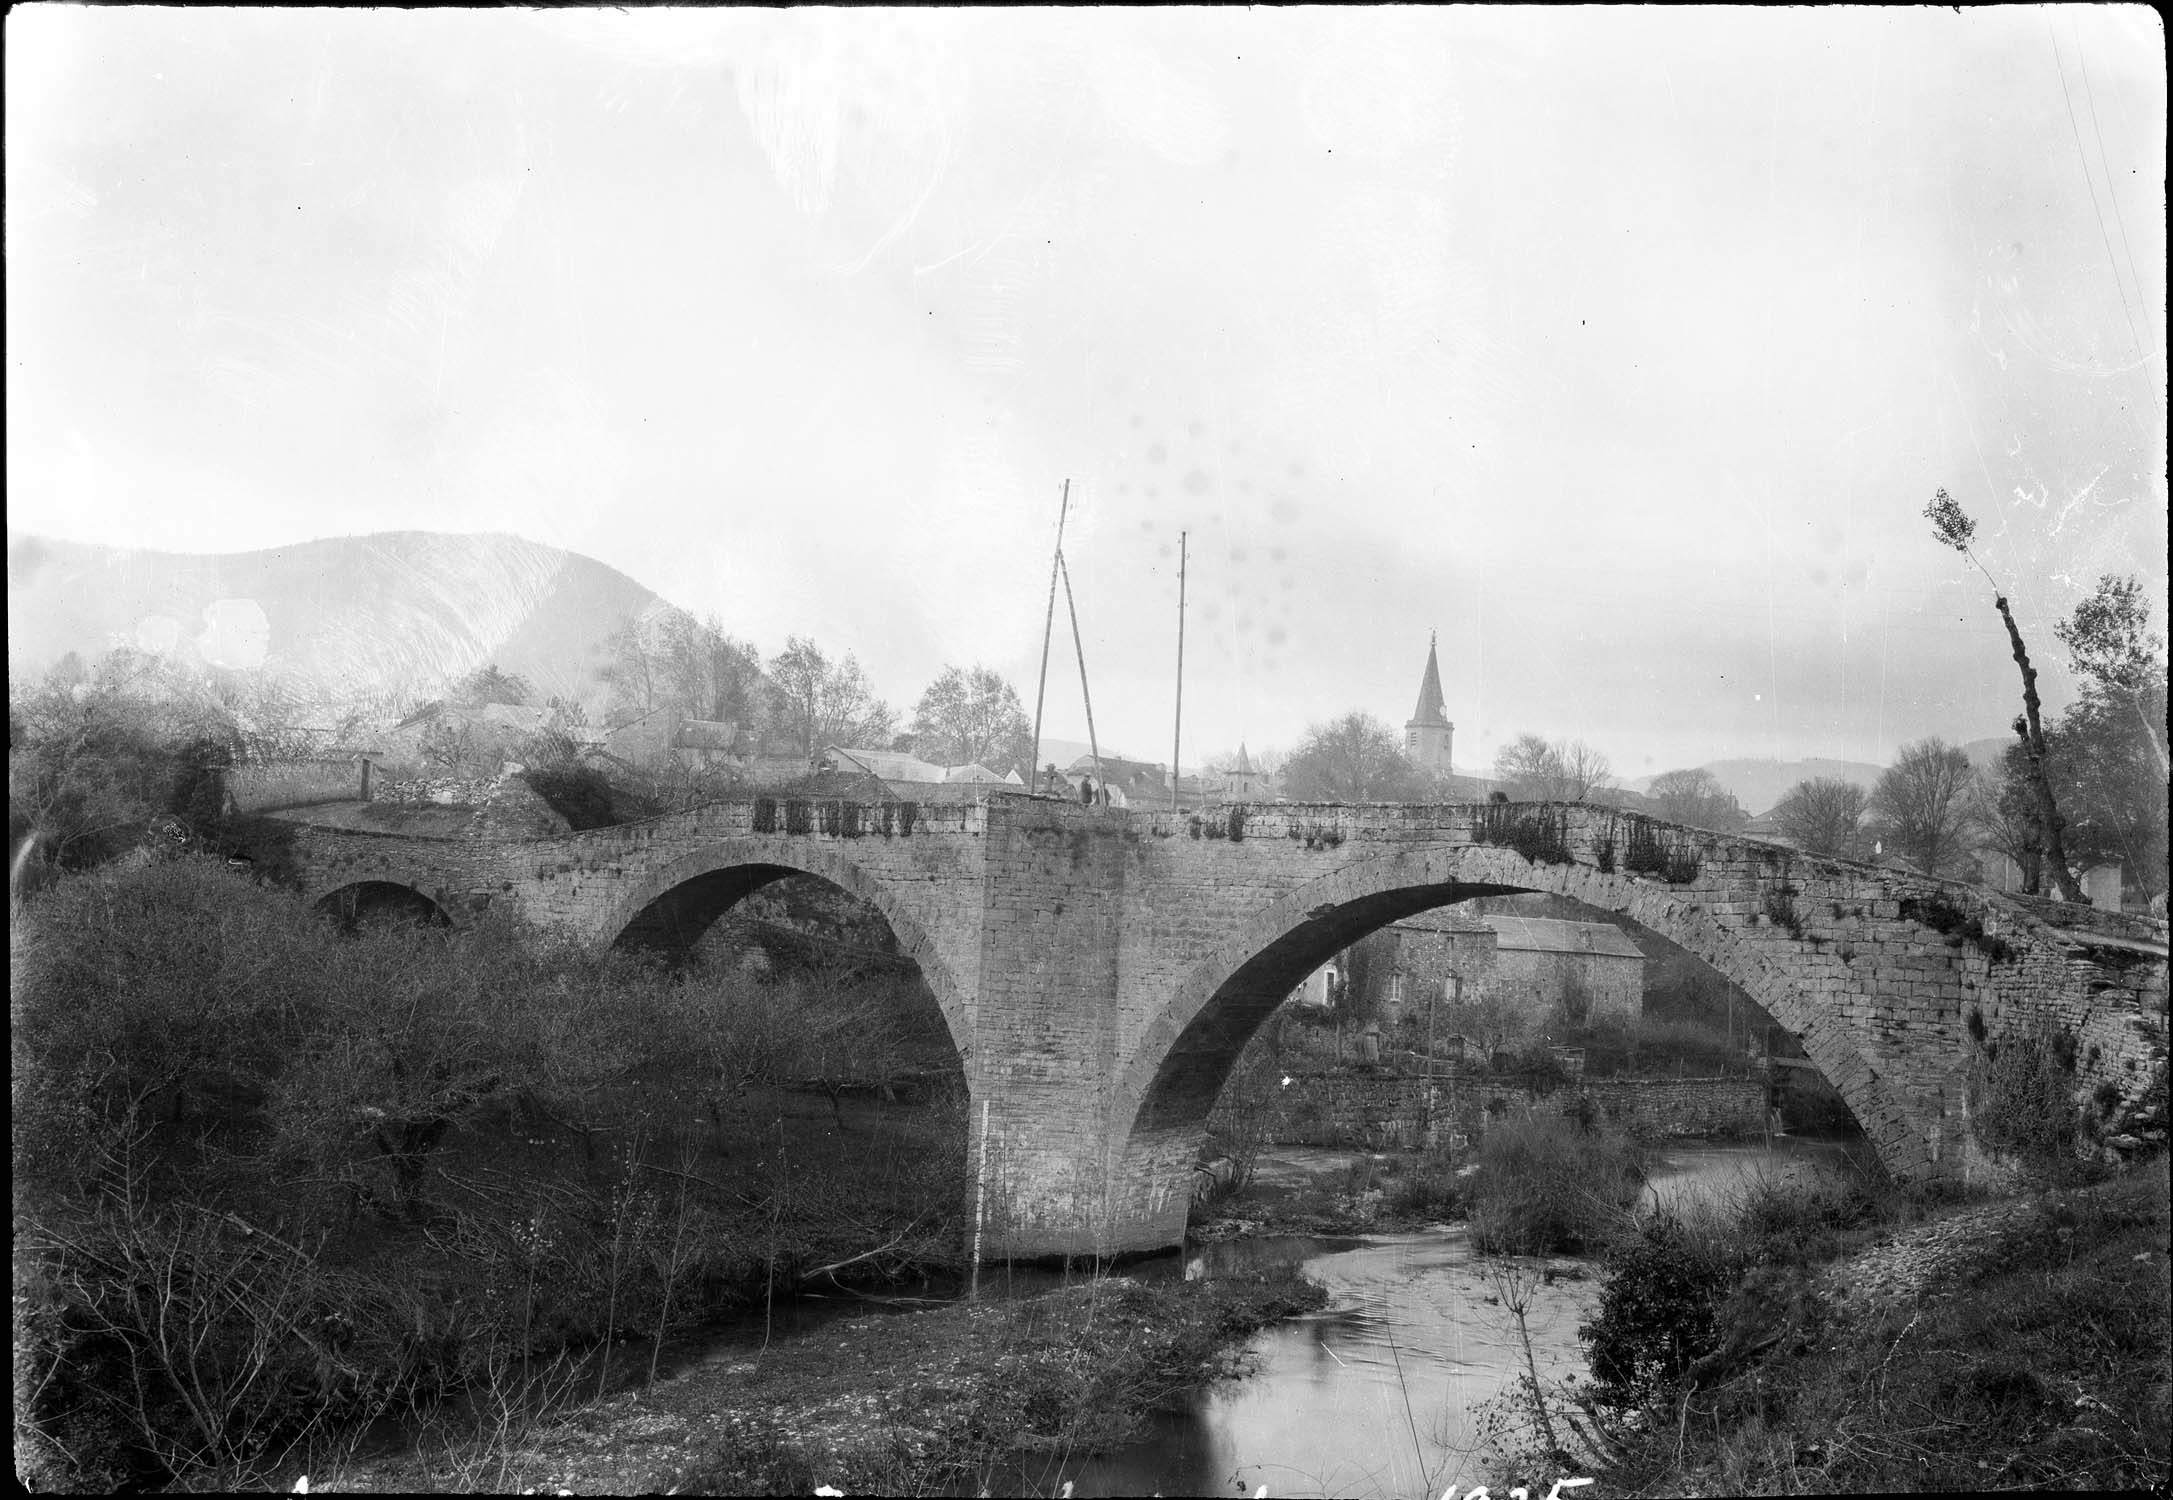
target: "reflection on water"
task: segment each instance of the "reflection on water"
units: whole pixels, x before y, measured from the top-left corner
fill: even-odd
[[[1831,1139],[1781,1135],[1773,1137],[1769,1146],[1688,1146],[1669,1150],[1650,1171],[1641,1209],[1664,1207],[1679,1212],[1706,1205],[1724,1205],[1761,1180],[1789,1181],[1819,1170],[1848,1172],[1865,1169],[1875,1160],[1875,1152],[1863,1138]]]
[[[1264,1484],[1272,1496],[1438,1495],[1451,1481],[1467,1488],[1481,1477],[1474,1452],[1476,1411],[1522,1369],[1523,1356],[1509,1319],[1460,1229],[1433,1233],[1336,1240],[1282,1237],[1230,1242],[1201,1251],[1204,1274],[1214,1275],[1296,1263],[1331,1294],[1328,1308],[1260,1332],[1249,1345],[1256,1374],[1189,1393],[1176,1407],[1157,1414],[1147,1435],[1123,1451],[1049,1472],[1015,1476],[1022,1488],[1048,1494],[1068,1478],[1080,1496],[1145,1494],[1250,1495]],[[1590,1311],[1592,1283],[1564,1280],[1541,1288],[1530,1324],[1542,1377],[1553,1379],[1582,1371],[1575,1324]]]
[[[1272,1236],[1203,1247],[1184,1268],[1187,1275],[1216,1275],[1295,1263],[1330,1293],[1326,1309],[1262,1331],[1249,1343],[1255,1374],[1186,1393],[1127,1448],[1092,1460],[1042,1465],[996,1478],[1013,1493],[1053,1494],[1069,1479],[1075,1495],[1251,1495],[1263,1484],[1273,1496],[1438,1496],[1449,1486],[1528,1484],[1539,1494],[1559,1475],[1488,1475],[1478,1448],[1483,1405],[1501,1395],[1525,1367],[1514,1324],[1461,1228],[1428,1233],[1343,1240]],[[1667,1152],[1653,1170],[1649,1200],[1681,1205],[1725,1196],[1753,1175],[1845,1163],[1854,1146],[1781,1137],[1770,1146],[1695,1146]],[[1559,1279],[1538,1288],[1528,1317],[1535,1361],[1547,1382],[1586,1373],[1576,1330],[1597,1305],[1596,1266],[1580,1279]]]

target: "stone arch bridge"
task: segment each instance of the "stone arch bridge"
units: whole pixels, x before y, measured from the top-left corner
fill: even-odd
[[[1846,1100],[1891,1171],[1908,1180],[1968,1173],[1984,1161],[1969,1124],[1968,1069],[1986,1044],[2054,1025],[2074,1040],[2075,1094],[2117,1142],[2166,1057],[2166,924],[2032,902],[1580,804],[1224,805],[1192,812],[1107,809],[992,793],[976,802],[919,805],[750,798],[632,825],[539,838],[421,838],[300,826],[295,851],[309,898],[322,900],[370,883],[420,893],[458,923],[494,905],[610,942],[686,945],[741,896],[788,874],[816,875],[877,907],[925,975],[963,1060],[991,1254],[1011,1257],[1138,1252],[1181,1243],[1203,1122],[1244,1042],[1305,974],[1360,935],[1421,910],[1480,895],[1546,891],[1627,915],[1713,965],[1787,1027]]]

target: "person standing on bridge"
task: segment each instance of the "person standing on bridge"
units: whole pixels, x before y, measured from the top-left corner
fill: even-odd
[[[1095,800],[1095,786],[1090,776],[1082,775],[1080,793],[1082,804],[1092,806]]]

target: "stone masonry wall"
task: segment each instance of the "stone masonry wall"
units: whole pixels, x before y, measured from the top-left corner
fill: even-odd
[[[1452,1121],[1455,1132],[1469,1140],[1482,1130],[1486,1121],[1508,1113],[1564,1113],[1582,1093],[1603,1115],[1637,1134],[1651,1136],[1755,1135],[1766,1123],[1767,1085],[1758,1077],[1589,1079],[1578,1085],[1541,1086],[1519,1076],[1461,1073],[1433,1079],[1432,1117],[1438,1140],[1442,1126]],[[1336,1145],[1381,1149],[1418,1146],[1425,1141],[1429,1117],[1426,1078],[1352,1073],[1294,1075],[1269,1116],[1271,1138],[1278,1144]]]
[[[244,764],[229,768],[225,774],[225,790],[234,809],[240,812],[259,812],[365,799],[366,765],[351,757]]]

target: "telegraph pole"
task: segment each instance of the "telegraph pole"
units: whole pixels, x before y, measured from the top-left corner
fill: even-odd
[[[1038,783],[1041,773],[1039,752],[1049,650],[1053,627],[1053,612],[1062,554],[1062,538],[1068,511],[1069,478],[1064,481],[1056,541],[1052,563],[1040,675],[1037,685],[1037,696],[1032,764],[1029,769],[1031,777]]]
[[[1179,759],[1181,752],[1182,679],[1187,551],[1187,532],[1180,532],[1180,602],[1177,644],[1177,676],[1175,714],[1173,728],[1173,752],[1171,766],[1171,808],[1174,812],[1178,806]]]

